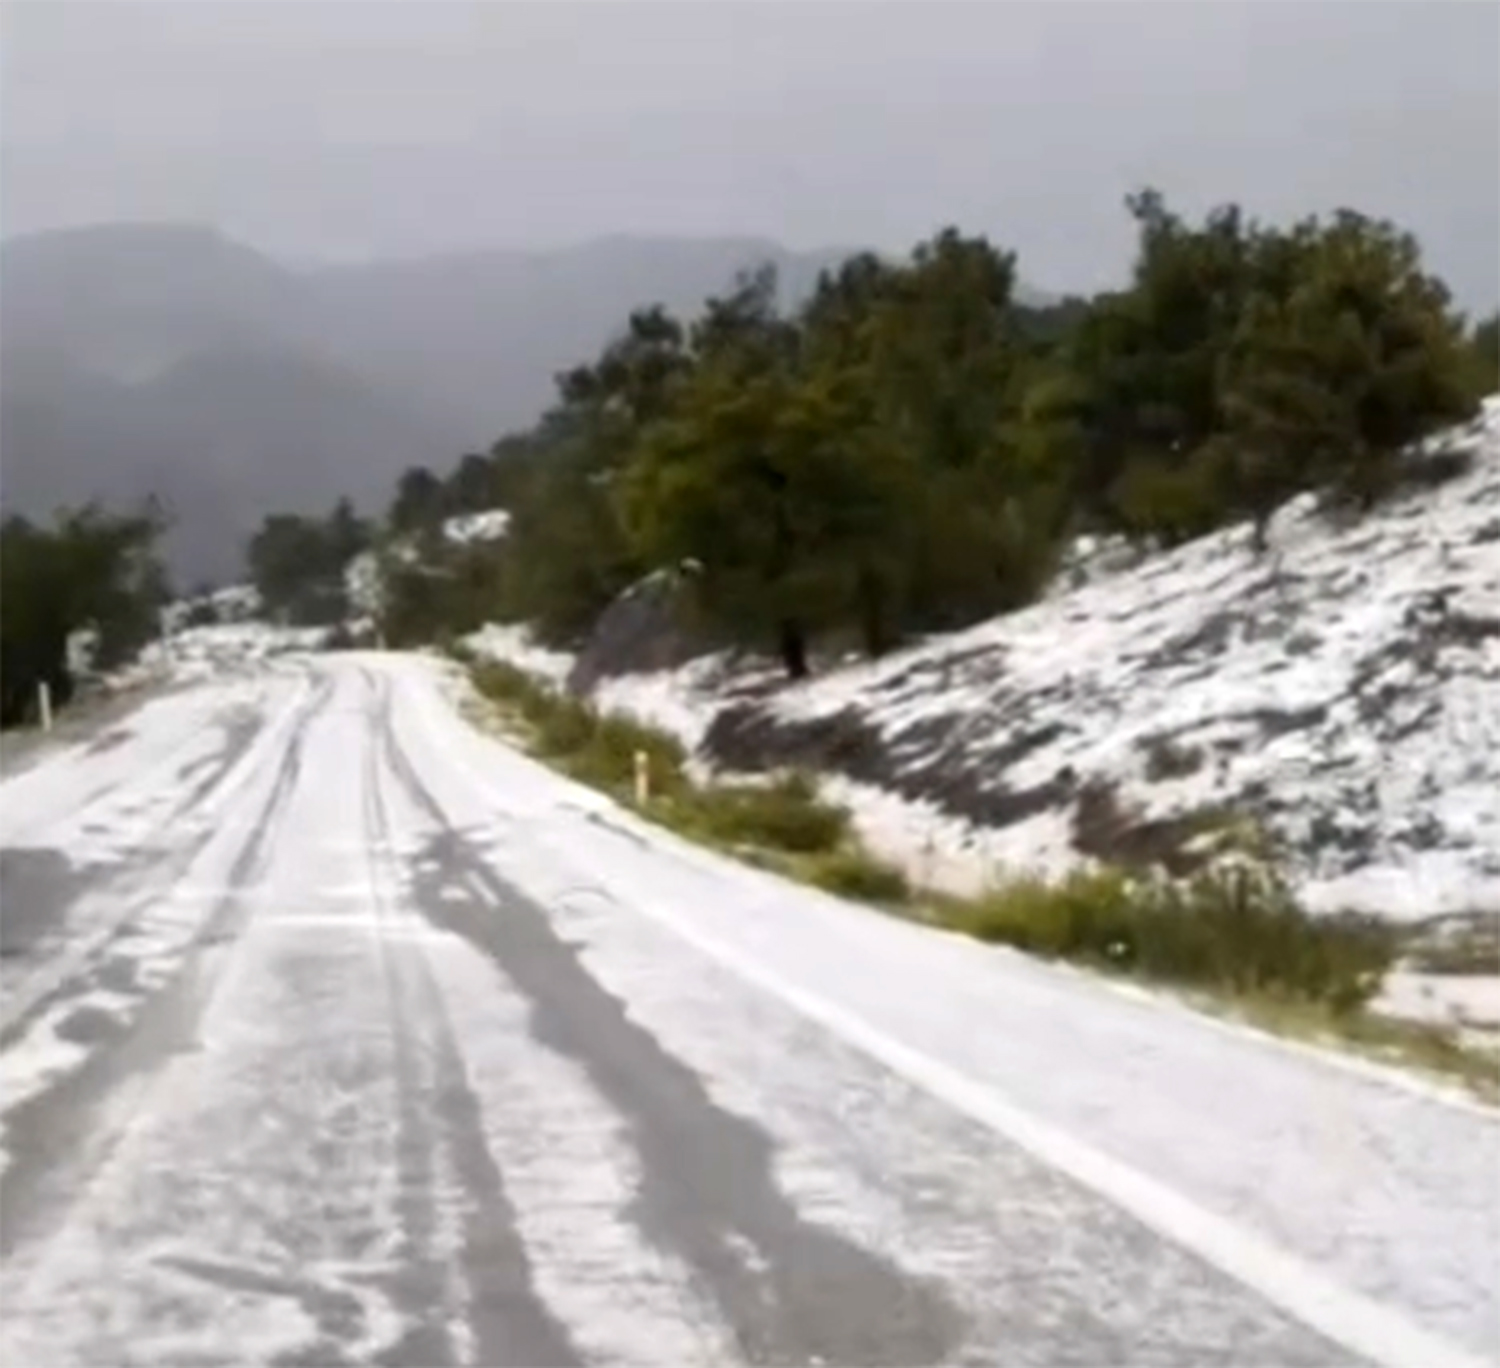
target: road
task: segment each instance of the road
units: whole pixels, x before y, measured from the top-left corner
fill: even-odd
[[[452,705],[455,677],[416,657],[347,655],[296,660],[160,698],[0,784],[4,906],[0,1022],[0,1362],[42,1365],[620,1364],[1435,1365],[1500,1361],[1500,1133],[1495,1113],[1199,1017],[1173,1004],[852,907],[684,845],[469,728]]]

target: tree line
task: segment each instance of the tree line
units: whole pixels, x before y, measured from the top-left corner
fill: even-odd
[[[825,274],[795,311],[781,308],[772,271],[753,271],[687,321],[658,306],[639,309],[597,357],[558,376],[556,402],[535,427],[464,458],[446,480],[420,467],[402,477],[389,522],[409,533],[463,510],[503,506],[513,513],[509,537],[497,548],[465,551],[465,572],[425,583],[398,636],[417,633],[425,616],[460,626],[489,618],[527,619],[550,641],[576,639],[623,588],[655,569],[680,574],[701,629],[724,641],[777,650],[791,676],[805,673],[811,644],[830,639],[878,654],[911,633],[956,627],[1033,600],[1075,534],[1099,531],[1166,547],[1245,519],[1262,547],[1274,510],[1304,490],[1357,516],[1402,483],[1411,442],[1474,413],[1480,397],[1500,386],[1495,318],[1470,330],[1407,232],[1348,210],[1278,228],[1228,205],[1191,224],[1149,190],[1126,201],[1138,238],[1129,285],[1094,298],[1030,308],[1017,301],[1015,255],[948,228],[898,262],[860,254]]]
[[[381,529],[342,501],[327,517],[269,517],[248,548],[252,576],[270,613],[292,623],[338,623],[348,612],[342,569],[364,549],[386,547],[384,629],[395,644],[498,619],[527,620],[550,642],[576,640],[621,591],[652,571],[677,575],[697,630],[720,642],[775,649],[795,677],[823,641],[879,654],[912,633],[955,627],[1030,601],[1044,587],[1072,536],[1099,531],[1166,546],[1248,519],[1261,546],[1276,508],[1303,491],[1358,515],[1406,478],[1402,455],[1417,438],[1472,414],[1481,396],[1500,388],[1500,317],[1469,328],[1407,232],[1348,210],[1279,228],[1226,206],[1190,223],[1149,190],[1127,201],[1138,243],[1126,288],[1031,308],[1017,300],[1015,255],[949,228],[897,261],[861,253],[822,275],[808,299],[785,309],[770,270],[750,272],[688,320],[655,305],[637,310],[598,355],[558,376],[555,403],[533,427],[466,456],[445,477],[418,466],[402,476]],[[67,697],[69,634],[96,627],[102,666],[121,660],[155,632],[167,582],[156,548],[165,521],[158,506],[134,512],[64,511],[48,526],[12,514],[0,526],[0,721],[9,726],[31,714],[38,682]],[[452,547],[437,532],[445,517],[498,507],[511,510],[510,534],[498,544]]]

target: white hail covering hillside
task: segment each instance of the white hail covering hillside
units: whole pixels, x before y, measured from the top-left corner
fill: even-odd
[[[1283,848],[1311,905],[1359,908],[1401,917],[1500,909],[1500,402],[1491,399],[1478,423],[1447,440],[1476,450],[1470,472],[1434,490],[1415,493],[1346,530],[1331,530],[1303,498],[1276,519],[1272,555],[1254,557],[1244,529],[1232,530],[1054,595],[1038,605],[866,667],[831,675],[778,695],[772,709],[781,719],[826,717],[851,707],[875,727],[905,770],[967,766],[995,788],[1016,792],[1044,785],[1069,767],[1081,783],[1104,779],[1148,820],[1224,805],[1259,814]],[[1068,862],[1069,812],[1051,809],[1006,828],[989,855],[1019,866]]]
[[[1042,603],[888,657],[768,693],[727,661],[706,658],[674,672],[607,679],[595,693],[602,707],[635,713],[698,744],[715,711],[751,685],[755,724],[773,739],[847,725],[876,735],[885,773],[833,777],[830,790],[849,801],[872,843],[935,882],[968,887],[1005,872],[1060,873],[1083,859],[1073,843],[1078,791],[1092,784],[1112,786],[1118,804],[1147,822],[1221,807],[1256,816],[1281,847],[1300,891],[1315,909],[1357,908],[1402,918],[1500,909],[1500,400],[1489,400],[1481,419],[1435,444],[1474,452],[1469,471],[1434,489],[1415,491],[1348,528],[1331,527],[1304,497],[1277,515],[1267,556],[1255,557],[1243,526],[1131,564],[1115,549],[1088,552]]]

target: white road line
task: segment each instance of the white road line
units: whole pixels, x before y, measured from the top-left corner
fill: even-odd
[[[1493,1368],[1486,1361],[1417,1326],[1400,1314],[1339,1284],[1311,1264],[1206,1209],[1163,1184],[1016,1107],[961,1072],[884,1034],[856,1015],[798,986],[658,907],[641,905],[629,909],[656,921],[737,976],[777,998],[886,1067],[1094,1191],[1339,1344],[1385,1368]]]

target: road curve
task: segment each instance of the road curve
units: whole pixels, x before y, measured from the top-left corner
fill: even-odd
[[[0,1308],[0,1362],[43,1365],[614,1365],[618,1364],[1423,1365],[1500,1362],[1500,1129],[1495,1114],[1197,1018],[1183,1009],[849,907],[683,845],[468,728],[451,705],[456,682],[435,662],[395,656],[324,656],[173,694],[0,785]]]

